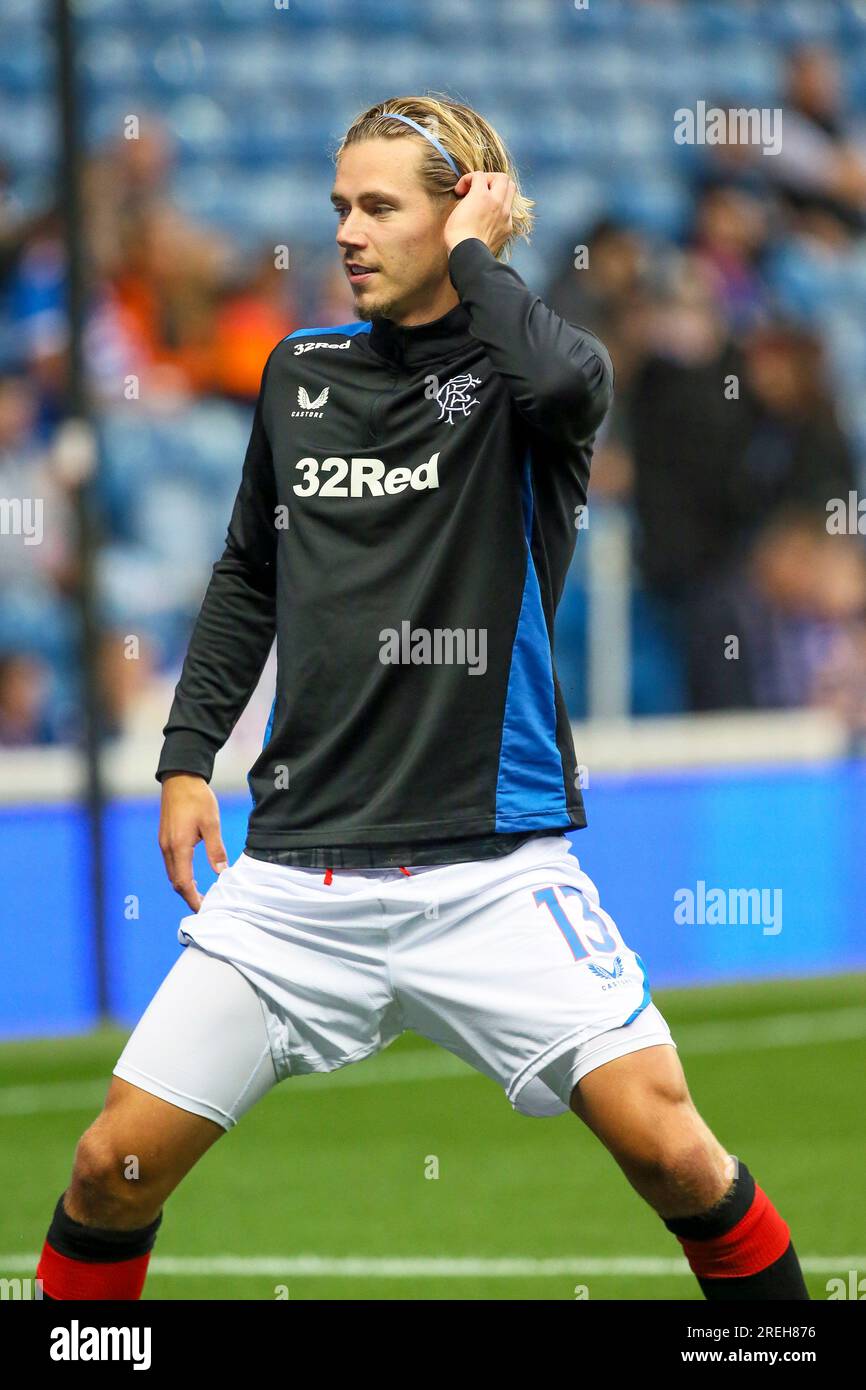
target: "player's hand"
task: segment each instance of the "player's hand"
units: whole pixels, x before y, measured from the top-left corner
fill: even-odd
[[[202,776],[175,772],[166,776],[162,782],[161,812],[158,841],[172,887],[182,896],[192,911],[197,912],[203,900],[193,877],[193,851],[198,842],[204,840],[209,863],[218,875],[227,867],[227,855],[221,837],[219,808],[215,794]]]
[[[516,191],[516,184],[507,174],[475,171],[462,175],[454,187],[454,192],[461,199],[444,226],[444,237],[449,254],[459,242],[468,238],[481,238],[495,255],[513,230],[511,211]]]

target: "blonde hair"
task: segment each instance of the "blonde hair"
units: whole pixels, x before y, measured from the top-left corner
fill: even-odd
[[[521,194],[518,172],[504,143],[493,127],[473,109],[439,93],[428,93],[422,96],[394,97],[374,105],[355,118],[332,155],[335,165],[346,147],[373,139],[412,139],[423,151],[419,173],[422,184],[430,197],[452,197],[457,176],[433,145],[404,122],[387,119],[393,113],[408,116],[431,132],[453,159],[461,174],[475,170],[507,174],[517,185],[512,207],[512,232],[495,254],[499,259],[508,260],[513,243],[521,237],[529,242],[534,220],[534,201]]]

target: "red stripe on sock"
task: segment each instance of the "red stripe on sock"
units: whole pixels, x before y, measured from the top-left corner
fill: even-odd
[[[37,1269],[37,1278],[41,1280],[44,1293],[56,1300],[140,1300],[151,1252],[128,1260],[108,1263],[98,1263],[76,1260],[60,1254],[46,1242]]]
[[[743,1218],[726,1234],[707,1240],[679,1239],[691,1269],[696,1276],[711,1278],[734,1278],[747,1276],[760,1272],[776,1261],[786,1250],[790,1241],[790,1230],[763,1190],[756,1184],[753,1202]]]

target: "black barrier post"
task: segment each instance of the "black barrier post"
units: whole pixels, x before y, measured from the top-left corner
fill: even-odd
[[[88,823],[89,874],[95,997],[100,1019],[109,1019],[109,1002],[105,912],[104,791],[101,754],[104,727],[99,662],[100,628],[95,596],[94,575],[98,541],[95,496],[97,451],[88,398],[83,344],[86,290],[85,252],[81,194],[82,150],[75,56],[75,35],[70,0],[55,0],[54,10],[57,47],[57,84],[60,137],[59,200],[66,254],[68,309],[68,369],[66,383],[66,419],[57,436],[58,468],[72,485],[77,523],[76,607],[78,612],[80,669],[83,712],[82,749],[84,756],[82,799]]]

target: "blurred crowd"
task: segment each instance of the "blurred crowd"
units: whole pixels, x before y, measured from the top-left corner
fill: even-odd
[[[844,267],[866,254],[866,156],[847,126],[834,54],[813,46],[790,57],[782,153],[769,159],[748,144],[709,146],[691,169],[692,225],[678,241],[607,216],[575,231],[549,284],[534,286],[559,314],[600,334],[616,363],[616,400],[596,446],[590,507],[621,507],[630,518],[634,550],[634,712],[831,705],[859,732],[866,732],[866,515],[858,533],[856,504],[864,488],[864,441],[847,406],[853,383],[842,380],[819,314],[798,312],[797,294],[812,265]],[[252,255],[226,235],[183,214],[170,194],[173,153],[169,134],[152,118],[136,139],[120,139],[87,162],[83,205],[88,236],[85,354],[96,415],[138,407],[171,426],[205,402],[233,403],[246,431],[265,359],[276,341],[299,326],[353,320],[353,301],[334,255],[287,266],[273,244]],[[71,740],[80,732],[80,691],[75,678],[76,486],[57,461],[56,430],[63,413],[68,348],[64,257],[57,209],[25,214],[0,164],[0,499],[42,499],[39,541],[6,520],[0,541],[0,745],[23,747]],[[101,663],[107,735],[162,726],[189,630],[208,576],[205,571],[187,588],[175,641],[144,631],[131,661],[123,605],[108,604]],[[560,671],[582,667],[581,623],[566,611],[556,657]],[[126,542],[107,504],[103,521],[105,551],[116,559]],[[140,590],[172,590],[173,570],[136,570]],[[562,602],[577,615],[586,599],[578,560]],[[574,718],[586,713],[581,680],[562,681]],[[853,496],[846,528],[828,526],[828,505]]]
[[[846,424],[845,397],[852,383],[839,381],[817,316],[796,313],[787,287],[792,265],[838,261],[840,268],[862,255],[866,236],[866,151],[847,141],[834,56],[821,48],[803,48],[790,58],[782,153],[769,159],[748,144],[715,145],[695,173],[692,226],[680,245],[660,244],[631,227],[603,218],[585,236],[587,268],[575,269],[570,256],[546,298],[564,316],[597,332],[609,348],[616,368],[615,402],[595,449],[590,507],[609,498],[632,508],[640,622],[658,635],[657,660],[649,663],[650,690],[639,698],[647,714],[667,678],[669,707],[705,710],[833,705],[861,734],[866,726],[866,503],[863,441]]]
[[[97,419],[124,405],[179,429],[196,404],[233,402],[247,432],[265,360],[276,342],[306,322],[346,322],[353,317],[352,295],[337,265],[322,270],[300,308],[294,296],[299,274],[271,244],[252,255],[211,226],[198,225],[178,209],[171,197],[172,145],[165,127],[153,116],[135,139],[120,138],[87,162],[84,174],[84,220],[88,234],[85,353],[90,399]],[[57,428],[64,415],[68,349],[65,261],[58,211],[23,216],[0,163],[0,494],[4,499],[40,499],[41,525],[38,543],[10,509],[0,537],[0,746],[27,746],[73,740],[81,733],[81,685],[77,668],[76,585],[76,513],[71,486],[58,459]],[[181,632],[173,645],[141,630],[140,613],[131,607],[128,620],[141,639],[130,656],[129,627],[111,600],[125,538],[113,532],[110,496],[101,510],[105,564],[100,572],[105,630],[99,647],[105,735],[158,730],[166,717],[187,632],[198,605],[177,595]],[[165,587],[169,606],[177,572],[157,560],[136,580]],[[199,564],[192,586],[201,598],[208,575]],[[243,450],[233,459],[235,489]]]

